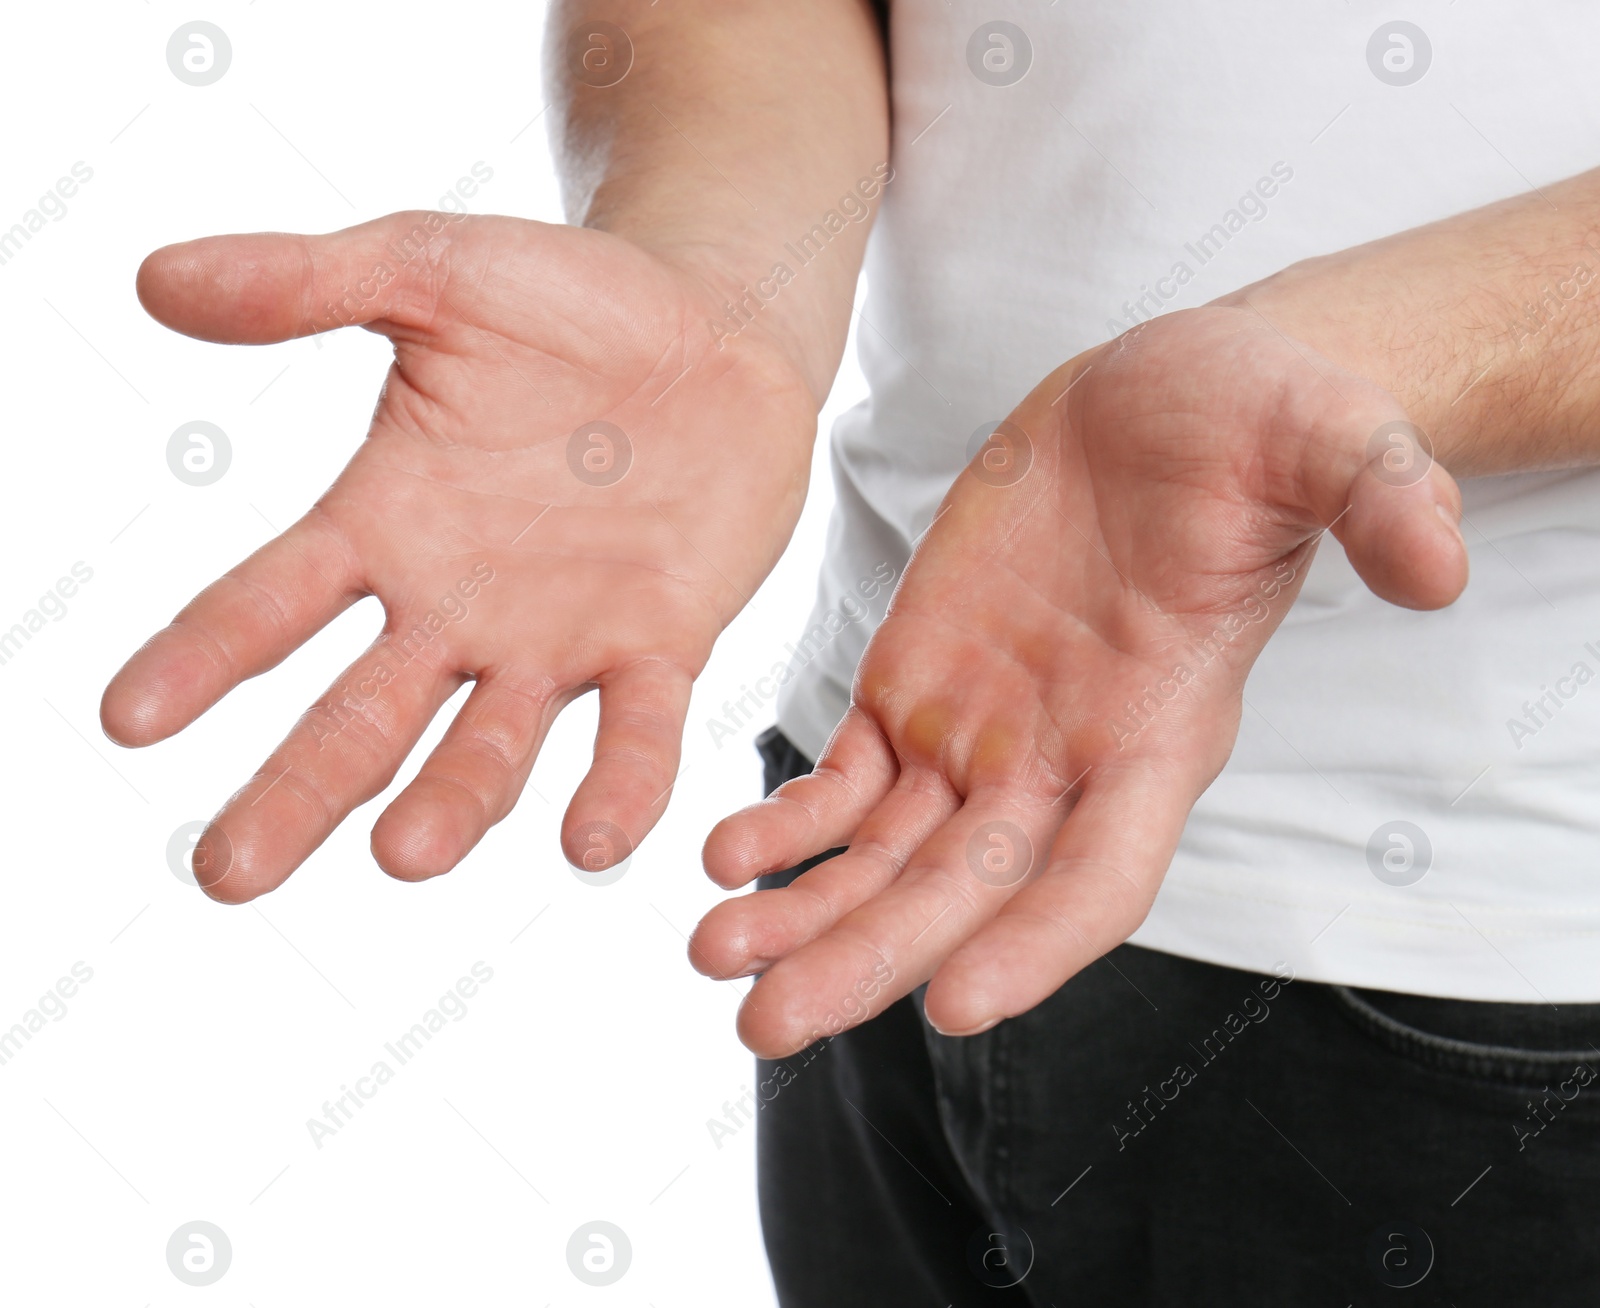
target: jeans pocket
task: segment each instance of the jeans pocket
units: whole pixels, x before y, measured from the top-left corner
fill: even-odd
[[[1406,1060],[1439,1072],[1510,1086],[1539,1086],[1554,1077],[1565,1077],[1580,1089],[1600,1076],[1600,1004],[1528,1005],[1444,999],[1329,985],[1327,991],[1344,1016],[1379,1044]]]

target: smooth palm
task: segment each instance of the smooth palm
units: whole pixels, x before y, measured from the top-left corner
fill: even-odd
[[[755,331],[717,350],[706,323],[722,313],[716,295],[698,278],[606,234],[498,217],[450,223],[361,310],[362,321],[395,340],[395,359],[367,436],[343,473],[302,520],[201,594],[123,668],[106,692],[102,718],[111,736],[144,745],[178,731],[240,680],[273,666],[357,597],[376,594],[388,615],[382,635],[302,720],[203,836],[195,857],[211,895],[243,901],[278,885],[354,807],[384,789],[442,702],[467,678],[478,684],[439,747],[374,828],[374,853],[388,872],[411,879],[445,872],[516,802],[550,720],[575,694],[598,684],[602,710],[594,765],[569,807],[563,838],[570,858],[597,869],[625,857],[662,812],[676,767],[689,688],[719,634],[781,554],[803,501],[816,406],[801,379]],[[328,329],[345,319],[324,309],[369,276],[423,216],[412,213],[324,237],[215,237],[157,252],[140,272],[141,299],[162,322],[206,339],[256,342]]]

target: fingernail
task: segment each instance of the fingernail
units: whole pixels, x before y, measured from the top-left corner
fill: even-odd
[[[1461,538],[1461,533],[1459,523],[1455,515],[1443,502],[1435,504],[1436,511],[1441,519],[1457,538]]]
[[[772,966],[771,960],[761,959],[747,961],[746,969],[735,975],[737,979],[758,975]]]
[[[962,1030],[948,1030],[940,1026],[929,1017],[929,1022],[939,1034],[948,1037],[968,1037],[981,1034],[993,1028],[1003,1019],[999,1015],[988,1019],[978,1024]]]

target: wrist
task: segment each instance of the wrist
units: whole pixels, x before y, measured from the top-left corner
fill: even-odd
[[[847,338],[860,260],[860,248],[826,249],[809,261],[792,246],[756,233],[721,238],[697,224],[693,228],[592,214],[584,225],[602,228],[635,244],[685,278],[693,288],[694,317],[684,323],[684,331],[717,356],[734,349],[754,349],[777,357],[800,377],[820,410],[833,383]]]
[[[775,258],[761,254],[741,258],[726,247],[698,246],[676,250],[671,260],[705,290],[705,319],[688,327],[702,334],[713,351],[720,354],[743,345],[775,351],[801,376],[819,409],[828,397],[847,339],[854,294],[856,267],[853,262],[847,272],[799,267],[792,257]]]
[[[1511,316],[1472,287],[1465,273],[1450,303],[1405,310],[1399,289],[1405,285],[1404,268],[1386,257],[1377,262],[1343,253],[1305,259],[1213,303],[1251,311],[1287,337],[1391,393],[1427,439],[1435,460],[1459,477],[1492,470],[1480,448],[1482,433],[1499,421],[1493,410],[1514,404],[1512,393],[1494,373],[1493,362],[1510,346]],[[1441,323],[1472,324],[1475,330],[1463,333],[1440,330]]]

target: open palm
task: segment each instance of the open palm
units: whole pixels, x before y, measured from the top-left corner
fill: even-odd
[[[1427,455],[1393,397],[1290,341],[1245,307],[1174,313],[1067,364],[1039,386],[987,443],[947,496],[861,662],[849,712],[812,773],[720,824],[706,844],[707,871],[728,888],[844,844],[850,848],[781,889],[724,902],[705,918],[690,956],[714,976],[763,972],[741,1011],[741,1034],[756,1052],[778,1057],[876,1012],[931,977],[925,1011],[939,1029],[965,1034],[1027,1009],[1135,930],[1151,906],[1192,805],[1226,761],[1236,737],[1245,675],[1297,593],[1321,532],[1331,528],[1372,590],[1393,602],[1424,609],[1450,603],[1466,581],[1456,486]]]
[[[382,634],[310,710],[198,841],[195,874],[213,898],[241,902],[278,886],[353,808],[385,789],[439,707],[468,678],[477,684],[441,743],[373,828],[373,853],[391,875],[414,880],[448,871],[515,803],[554,715],[583,689],[600,687],[600,719],[593,766],[573,797],[562,832],[568,859],[596,872],[625,858],[661,814],[676,771],[690,686],[719,635],[781,554],[803,502],[816,405],[800,376],[753,330],[717,349],[706,324],[723,312],[706,282],[606,233],[512,219],[406,213],[324,237],[223,236],[158,250],[140,270],[140,299],[172,328],[213,341],[266,343],[359,321],[393,339],[396,356],[367,437],[343,473],[300,521],[203,592],[129,661],[106,690],[101,719],[114,740],[144,746],[179,731],[240,681],[271,668],[360,596],[376,594],[387,613]]]

